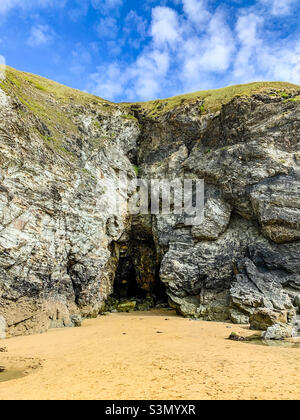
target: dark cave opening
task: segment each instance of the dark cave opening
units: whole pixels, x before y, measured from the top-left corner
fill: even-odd
[[[136,270],[131,257],[129,256],[119,258],[119,263],[116,274],[114,284],[114,297],[120,300],[123,299],[128,299],[135,298],[146,299],[147,291],[139,287],[137,282],[136,275]]]
[[[137,310],[140,303],[141,304],[152,302],[151,306],[155,307],[156,305],[167,306],[168,299],[165,286],[161,281],[159,277],[159,265],[157,261],[154,244],[148,243],[149,244],[134,242],[127,245],[123,245],[120,250],[119,262],[114,281],[114,287],[113,298],[119,301],[133,300],[137,302]]]

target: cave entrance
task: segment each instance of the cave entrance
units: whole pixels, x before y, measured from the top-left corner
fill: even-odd
[[[131,257],[127,256],[122,258],[120,258],[118,267],[115,278],[114,285],[114,297],[119,300],[126,299],[130,299],[134,298],[145,299],[147,295],[147,291],[139,287],[137,281],[136,274],[136,270]]]
[[[115,277],[113,297],[119,301],[130,300],[135,300],[137,303],[137,308],[146,301],[153,307],[157,305],[167,306],[168,299],[165,286],[160,280],[159,275],[159,265],[156,254],[154,243],[137,242],[133,242],[128,245],[122,245],[120,248],[120,253],[118,266]]]

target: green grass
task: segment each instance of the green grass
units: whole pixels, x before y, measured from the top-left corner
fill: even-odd
[[[231,86],[221,89],[202,91],[177,96],[166,99],[157,100],[145,102],[138,102],[134,104],[126,103],[119,104],[126,111],[133,105],[139,105],[150,114],[157,115],[165,113],[178,106],[197,101],[204,101],[203,105],[199,106],[199,112],[202,114],[206,112],[215,112],[235,97],[240,96],[249,96],[259,93],[267,93],[271,96],[278,96],[287,100],[292,92],[300,88],[299,86],[290,83],[280,82],[255,82],[248,84]],[[114,104],[99,97],[67,87],[39,76],[22,72],[6,67],[6,81],[0,81],[0,86],[6,91],[12,89],[20,94],[21,98],[29,104],[33,101],[33,108],[38,108],[35,102],[39,102],[39,108],[45,108],[45,114],[49,106],[49,97],[59,101],[60,104],[65,104],[84,105],[93,103],[103,109],[104,112],[110,112],[114,110]],[[121,117],[125,119],[136,119],[132,114],[126,113]]]
[[[62,85],[58,83],[39,76],[24,72],[18,71],[10,67],[6,66],[6,81],[8,80],[12,83],[17,87],[24,89],[27,84],[27,89],[31,87],[51,95],[62,102],[67,103],[73,102],[84,105],[88,103],[95,102],[100,105],[109,104],[110,102],[98,97],[75,89]]]
[[[139,176],[139,167],[135,165],[133,165],[133,168],[137,177]]]
[[[285,99],[289,98],[289,94],[285,92],[283,92],[282,94],[281,92],[281,96],[284,100]]]
[[[289,97],[289,94],[296,90],[300,90],[300,86],[289,83],[281,82],[255,82],[249,84],[232,86],[220,89],[197,92],[178,96],[167,99],[136,103],[144,109],[148,111],[150,116],[160,115],[161,114],[169,111],[181,105],[198,100],[204,100],[203,109],[201,105],[201,114],[205,109],[205,112],[215,112],[221,109],[221,106],[229,102],[235,97],[241,97],[243,96],[248,97],[260,93],[269,93],[273,96]]]
[[[99,121],[94,121],[93,123],[95,128],[100,129],[101,129],[101,125]]]
[[[203,105],[202,104],[199,108],[200,114],[204,114],[205,112],[205,106]]]
[[[136,120],[136,118],[132,115],[127,114],[120,116],[124,119],[131,120]]]
[[[82,108],[92,104],[105,112],[112,112],[113,107],[109,108],[105,107],[108,102],[100,98],[59,84],[41,77],[15,70],[9,67],[5,67],[5,79],[0,79],[0,87],[8,94],[17,97],[24,107],[18,111],[26,118],[26,115],[32,114],[45,124],[51,132],[51,137],[44,136],[40,133],[38,133],[48,147],[65,158],[74,160],[74,155],[68,150],[71,144],[65,145],[66,138],[79,137],[80,135],[78,127],[74,121],[74,117],[82,112]],[[99,122],[95,121],[95,125],[98,129],[101,127]]]
[[[287,99],[285,102],[299,102],[300,100],[300,95],[298,96],[296,96],[292,98]]]

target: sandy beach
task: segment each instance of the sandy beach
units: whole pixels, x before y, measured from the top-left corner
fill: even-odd
[[[85,321],[83,327],[75,329],[53,330],[43,335],[20,337],[0,341],[0,347],[7,347],[7,353],[0,353],[0,366],[8,367],[16,379],[3,382],[0,375],[0,399],[110,399],[279,399],[300,399],[300,349],[257,346],[252,344],[233,342],[226,339],[232,331],[245,334],[246,327],[228,324],[193,321],[176,316],[174,312],[165,310],[139,313],[113,314],[93,320]]]

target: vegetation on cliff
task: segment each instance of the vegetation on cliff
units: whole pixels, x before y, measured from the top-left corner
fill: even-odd
[[[200,112],[217,112],[225,104],[229,102],[234,98],[244,96],[248,97],[257,94],[267,94],[286,100],[300,100],[299,92],[300,86],[291,83],[283,82],[255,82],[247,84],[231,86],[219,89],[194,92],[169,98],[150,101],[146,102],[114,104],[99,97],[71,88],[65,86],[58,83],[36,75],[19,71],[6,66],[6,76],[4,80],[0,82],[0,86],[8,95],[11,91],[18,96],[21,102],[33,112],[50,122],[61,122],[66,123],[60,109],[57,108],[57,103],[65,107],[68,114],[69,107],[84,106],[92,104],[107,112],[114,110],[116,105],[124,110],[123,119],[133,119],[134,117],[130,112],[130,107],[135,106],[139,109],[146,111],[149,116],[156,116],[167,112],[183,104],[198,101],[204,103],[198,107]]]

